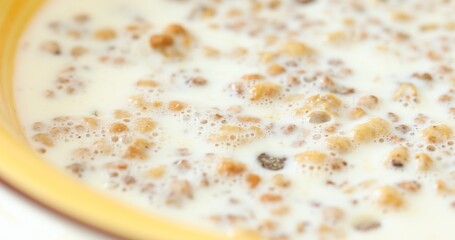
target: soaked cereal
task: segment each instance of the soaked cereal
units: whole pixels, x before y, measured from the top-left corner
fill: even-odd
[[[381,1],[377,0],[209,0],[133,0],[50,0],[32,21],[19,47],[15,80],[15,93],[17,108],[26,136],[39,155],[85,183],[146,211],[205,229],[212,229],[227,235],[245,234],[273,240],[311,239],[454,239],[455,205],[455,50],[452,45],[455,40],[455,2],[446,0]]]

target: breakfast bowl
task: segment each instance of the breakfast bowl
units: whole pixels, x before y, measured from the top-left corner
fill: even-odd
[[[134,0],[134,4],[127,0],[70,0],[24,1],[0,0],[0,140],[0,178],[3,183],[47,210],[113,238],[132,239],[263,239],[280,240],[303,239],[417,239],[440,238],[453,234],[452,227],[455,190],[455,132],[453,126],[455,117],[453,51],[448,41],[455,37],[455,25],[450,10],[455,4],[449,1],[328,1],[303,0],[231,1]],[[427,219],[439,219],[428,224]]]

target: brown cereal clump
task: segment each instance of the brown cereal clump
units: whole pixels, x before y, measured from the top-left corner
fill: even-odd
[[[187,104],[179,101],[171,101],[168,106],[169,110],[173,112],[180,112],[186,109],[187,108]]]
[[[109,41],[113,40],[117,38],[117,34],[115,30],[111,28],[102,28],[104,29],[100,29],[95,32],[94,36],[97,40],[104,41]]]
[[[62,52],[60,45],[60,44],[54,41],[50,41],[46,42],[41,45],[41,49],[46,52],[50,53],[54,55],[60,55]]]
[[[283,200],[281,199],[283,199],[281,195],[269,193],[265,193],[267,194],[264,194],[260,196],[260,200],[263,202],[278,202]]]
[[[274,157],[266,153],[262,153],[257,157],[257,161],[259,161],[262,167],[267,169],[275,171],[283,169],[285,165],[287,158],[283,157],[282,158],[276,157]]]
[[[346,137],[329,137],[331,138],[327,138],[327,148],[331,150],[340,153],[345,153],[351,150],[352,146],[351,139]]]
[[[156,122],[149,118],[139,118],[136,122],[136,130],[142,133],[148,133],[154,130],[157,124],[156,123]]]
[[[293,57],[306,57],[310,56],[314,54],[314,49],[313,49],[304,43],[300,42],[292,42],[292,41],[287,43],[282,46],[281,50],[283,53]]]
[[[34,141],[39,143],[47,147],[52,147],[54,146],[54,142],[53,141],[49,135],[50,134],[43,133],[39,133],[35,135],[32,138]]]
[[[414,192],[412,193],[419,191],[421,187],[421,184],[419,182],[415,181],[404,181],[397,183],[397,185],[400,188],[409,192]]]
[[[254,101],[258,101],[277,97],[280,93],[281,89],[280,85],[268,82],[264,83],[259,83],[253,86],[251,90],[251,95],[250,100]]]
[[[229,159],[222,159],[222,160],[218,168],[218,173],[222,174],[231,175],[238,175],[243,173],[246,169],[246,165],[243,163]]]
[[[389,134],[390,130],[390,124],[385,120],[381,118],[373,118],[362,124],[357,125],[353,130],[354,134],[354,140],[363,143],[372,141],[382,136]]]
[[[331,118],[330,114],[324,111],[315,111],[311,113],[310,112],[309,119],[308,117],[310,123],[317,124],[325,123],[331,120]]]
[[[401,168],[405,166],[405,164],[407,164],[409,157],[409,153],[407,148],[402,146],[401,146],[393,149],[389,154],[387,160],[387,165],[389,165],[397,168]]]
[[[280,65],[276,64],[271,65],[267,70],[267,73],[272,76],[274,76],[279,75],[285,72],[286,70],[285,68]]]
[[[129,145],[123,156],[126,159],[135,159],[146,160],[148,157],[148,152],[150,148],[155,144],[144,139],[135,139],[133,143]]]
[[[307,152],[300,153],[295,155],[296,160],[300,163],[303,164],[318,165],[322,165],[326,163],[328,158],[328,155],[324,153],[317,151],[305,151]]]
[[[150,39],[150,45],[152,48],[157,49],[161,51],[166,48],[171,47],[174,43],[174,42],[173,38],[167,35],[157,34],[156,35],[152,35]]]
[[[122,133],[128,131],[129,131],[129,130],[128,126],[123,123],[115,123],[113,124],[112,124],[109,131],[111,132],[109,133],[119,134],[117,133]]]
[[[445,125],[434,125],[427,128],[422,131],[423,136],[426,138],[428,142],[433,143],[441,143],[448,140],[452,135],[453,131],[449,126]]]
[[[376,201],[380,206],[387,207],[391,207],[395,208],[400,207],[404,204],[404,201],[402,195],[394,188],[390,186],[382,186],[376,190]]]
[[[261,177],[255,174],[249,173],[251,174],[247,174],[245,178],[248,184],[249,188],[253,189],[257,187],[260,183],[261,181]]]

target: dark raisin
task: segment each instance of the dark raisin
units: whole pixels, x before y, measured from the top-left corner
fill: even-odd
[[[257,159],[261,164],[264,168],[275,171],[280,170],[284,168],[285,162],[287,160],[285,157],[281,158],[271,156],[265,153],[261,153],[257,158]]]

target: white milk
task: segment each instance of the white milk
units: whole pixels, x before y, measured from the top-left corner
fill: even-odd
[[[211,229],[233,236],[243,229],[253,230],[266,239],[455,239],[455,186],[454,155],[455,78],[451,68],[455,59],[451,44],[455,38],[455,18],[452,13],[455,4],[448,1],[230,1],[64,0],[51,0],[34,18],[22,40],[17,58],[15,89],[17,108],[24,130],[32,145],[43,157],[88,184],[141,209],[202,228]],[[367,138],[359,137],[356,126],[381,117],[383,123],[367,130]],[[280,167],[261,166],[260,153],[285,160]],[[332,137],[344,137],[348,148],[340,151],[327,144]],[[418,156],[426,153],[430,163],[419,169]],[[165,30],[172,24],[179,24],[184,30],[174,34]],[[151,41],[165,36],[174,42],[165,46]],[[388,157],[396,147],[404,147],[407,154]],[[359,104],[360,98],[374,94],[368,104]],[[320,111],[324,120],[311,118],[315,111]]]

